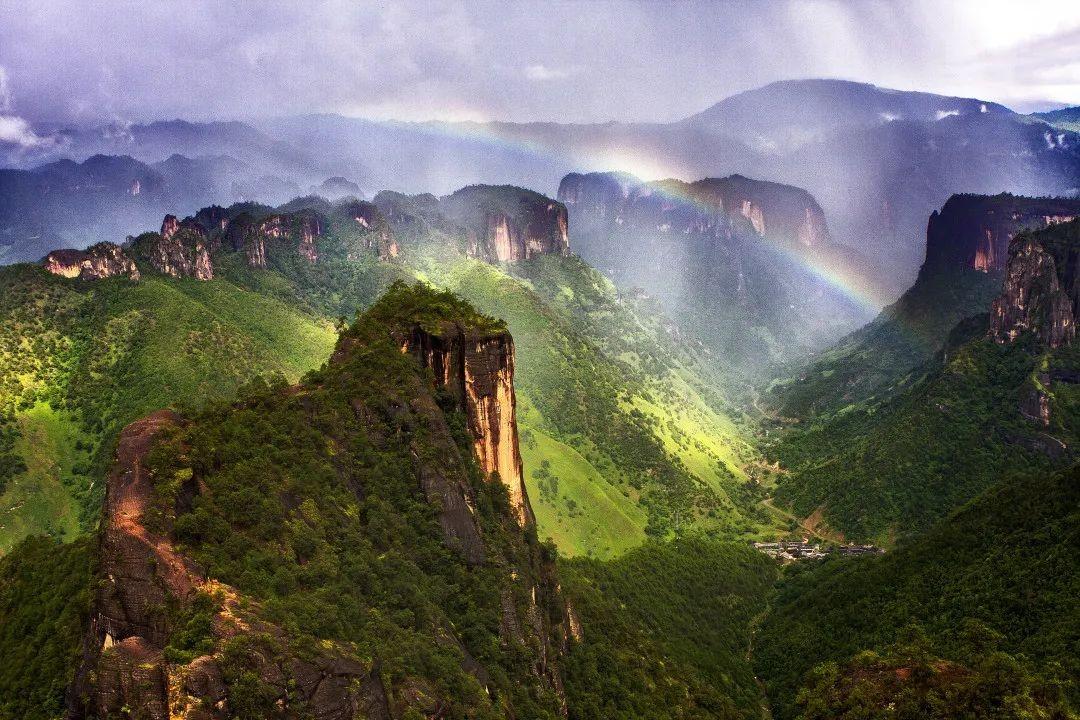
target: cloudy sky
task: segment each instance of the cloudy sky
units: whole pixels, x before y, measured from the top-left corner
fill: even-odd
[[[236,118],[322,111],[377,118],[595,121],[676,119],[698,111],[731,94],[776,80],[804,77],[843,77],[904,89],[919,89],[995,100],[1022,109],[1054,102],[1080,104],[1080,3],[1075,0],[879,0],[619,1],[535,2],[363,2],[356,0],[227,2],[184,0],[126,1],[0,0],[0,137],[30,132],[25,121],[141,121],[160,118]]]

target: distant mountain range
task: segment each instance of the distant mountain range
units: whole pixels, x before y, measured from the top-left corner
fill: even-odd
[[[989,101],[885,89],[866,84],[833,80],[782,81],[726,99],[696,115],[673,123],[519,123],[379,122],[328,115],[286,117],[247,124],[236,122],[193,123],[179,120],[124,127],[39,127],[35,131],[53,140],[32,152],[0,144],[0,164],[25,169],[62,157],[82,161],[96,154],[126,155],[145,163],[158,163],[175,154],[201,159],[224,156],[243,164],[217,171],[228,187],[238,182],[243,196],[274,203],[296,192],[272,194],[287,187],[307,188],[339,175],[365,188],[391,188],[409,192],[443,192],[472,183],[516,184],[552,194],[560,178],[570,171],[625,171],[649,178],[676,177],[686,180],[739,174],[789,183],[810,191],[820,202],[837,240],[878,259],[890,281],[882,290],[887,299],[898,296],[913,278],[923,256],[925,218],[955,192],[1072,195],[1080,188],[1080,136],[1071,124],[1075,109],[1024,116]],[[13,228],[9,215],[0,215],[0,243],[17,246],[33,235]],[[181,194],[167,211],[184,214],[202,205]],[[26,253],[8,250],[7,259],[26,257]]]

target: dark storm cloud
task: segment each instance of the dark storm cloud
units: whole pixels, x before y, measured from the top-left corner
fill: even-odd
[[[903,88],[919,88],[1005,101],[1080,100],[1080,70],[1075,62],[1080,2],[870,1],[845,3],[832,0],[512,3],[508,2],[179,2],[0,1],[0,134],[29,133],[20,119],[136,121],[164,117],[213,118],[261,116],[324,111],[376,117],[602,121],[609,119],[669,120],[689,115],[732,93],[785,77],[842,76]]]

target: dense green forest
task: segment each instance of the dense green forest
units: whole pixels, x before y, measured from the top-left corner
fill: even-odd
[[[776,499],[804,517],[815,513],[824,520],[822,525],[851,539],[867,539],[891,544],[898,535],[918,533],[1007,474],[1021,472],[1044,473],[1062,462],[1054,451],[1057,443],[1044,437],[1019,411],[1024,395],[1031,391],[1034,373],[1057,367],[1074,367],[1070,351],[1041,354],[1032,342],[1000,345],[984,337],[989,321],[983,315],[962,324],[921,381],[879,407],[858,407],[824,422],[795,425],[767,447],[766,454],[778,460],[789,471],[779,478]],[[1052,399],[1053,436],[1070,445],[1077,432],[1077,417],[1068,386]]]
[[[858,408],[877,406],[915,384],[926,372],[925,366],[942,347],[954,327],[963,320],[987,312],[993,299],[1001,292],[1002,272],[984,272],[963,267],[935,268],[924,267],[913,286],[894,304],[886,308],[871,322],[822,352],[809,365],[784,368],[785,373],[796,371],[798,375],[778,378],[767,387],[765,402],[781,416],[823,422]]]
[[[585,641],[573,647],[567,662],[566,686],[574,718],[714,718],[760,717],[762,701],[748,655],[752,622],[764,607],[777,571],[774,562],[743,544],[732,544],[692,535],[668,542],[651,541],[609,562],[582,558],[560,562],[560,576],[573,607],[579,612]]]
[[[7,556],[0,559],[0,708],[0,718],[14,720],[50,720],[62,716],[65,692],[72,677],[90,607],[94,542],[87,538],[61,545],[55,539],[38,537],[24,540]]]
[[[800,706],[798,699],[801,683],[825,685],[810,693],[819,695],[832,684],[833,666],[810,671],[821,663],[845,664],[865,649],[888,655],[891,646],[916,641],[924,656],[966,666],[966,673],[990,673],[984,679],[991,687],[1003,673],[1010,682],[1001,691],[1008,691],[1027,674],[1034,675],[1033,685],[1058,686],[1075,709],[1080,693],[1075,681],[1080,675],[1080,555],[1080,469],[1058,473],[1027,473],[1007,477],[925,534],[878,558],[831,559],[819,564],[790,566],[785,572],[767,617],[754,642],[755,667],[765,683],[776,718],[783,720],[809,710],[809,698]],[[1024,672],[1011,676],[994,663],[1016,663]],[[981,661],[992,664],[980,670]]]

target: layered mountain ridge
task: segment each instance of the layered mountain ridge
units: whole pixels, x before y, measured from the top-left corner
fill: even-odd
[[[850,254],[833,242],[821,208],[806,190],[737,176],[709,178],[692,183],[670,180],[645,183],[629,175],[616,173],[572,174],[563,178],[558,196],[568,207],[575,237],[574,250],[613,278],[626,292],[638,287],[661,300],[668,313],[704,338],[716,355],[735,368],[753,374],[772,362],[794,357],[823,346],[856,326],[864,310],[822,276],[823,269]]]
[[[1080,142],[1074,128],[1050,124],[1055,118],[1021,115],[989,101],[893,90],[862,83],[828,80],[778,82],[729,98],[690,119],[666,124],[609,123],[592,125],[545,123],[383,123],[329,114],[266,120],[256,128],[238,123],[189,123],[182,121],[135,126],[120,135],[108,128],[73,130],[51,149],[80,160],[98,153],[130,155],[145,163],[159,162],[177,152],[194,158],[229,156],[248,168],[214,170],[204,177],[222,177],[218,194],[183,204],[159,208],[156,213],[184,211],[227,197],[255,199],[277,203],[330,177],[351,177],[364,187],[394,187],[406,192],[446,192],[470,184],[519,184],[554,194],[558,179],[575,170],[649,170],[653,177],[701,178],[737,174],[765,177],[808,189],[825,209],[835,239],[886,264],[880,278],[887,284],[888,298],[897,297],[909,284],[924,256],[925,218],[953,194],[1009,192],[1033,196],[1075,194]],[[47,247],[15,252],[38,232],[13,223],[5,239],[8,261],[41,257]],[[146,217],[106,234],[73,227],[60,235],[80,244],[109,240],[148,224]],[[179,160],[172,164],[179,177],[193,177]],[[200,183],[183,180],[182,186],[197,190]],[[25,168],[28,158],[11,156]],[[40,163],[54,156],[35,156]]]

